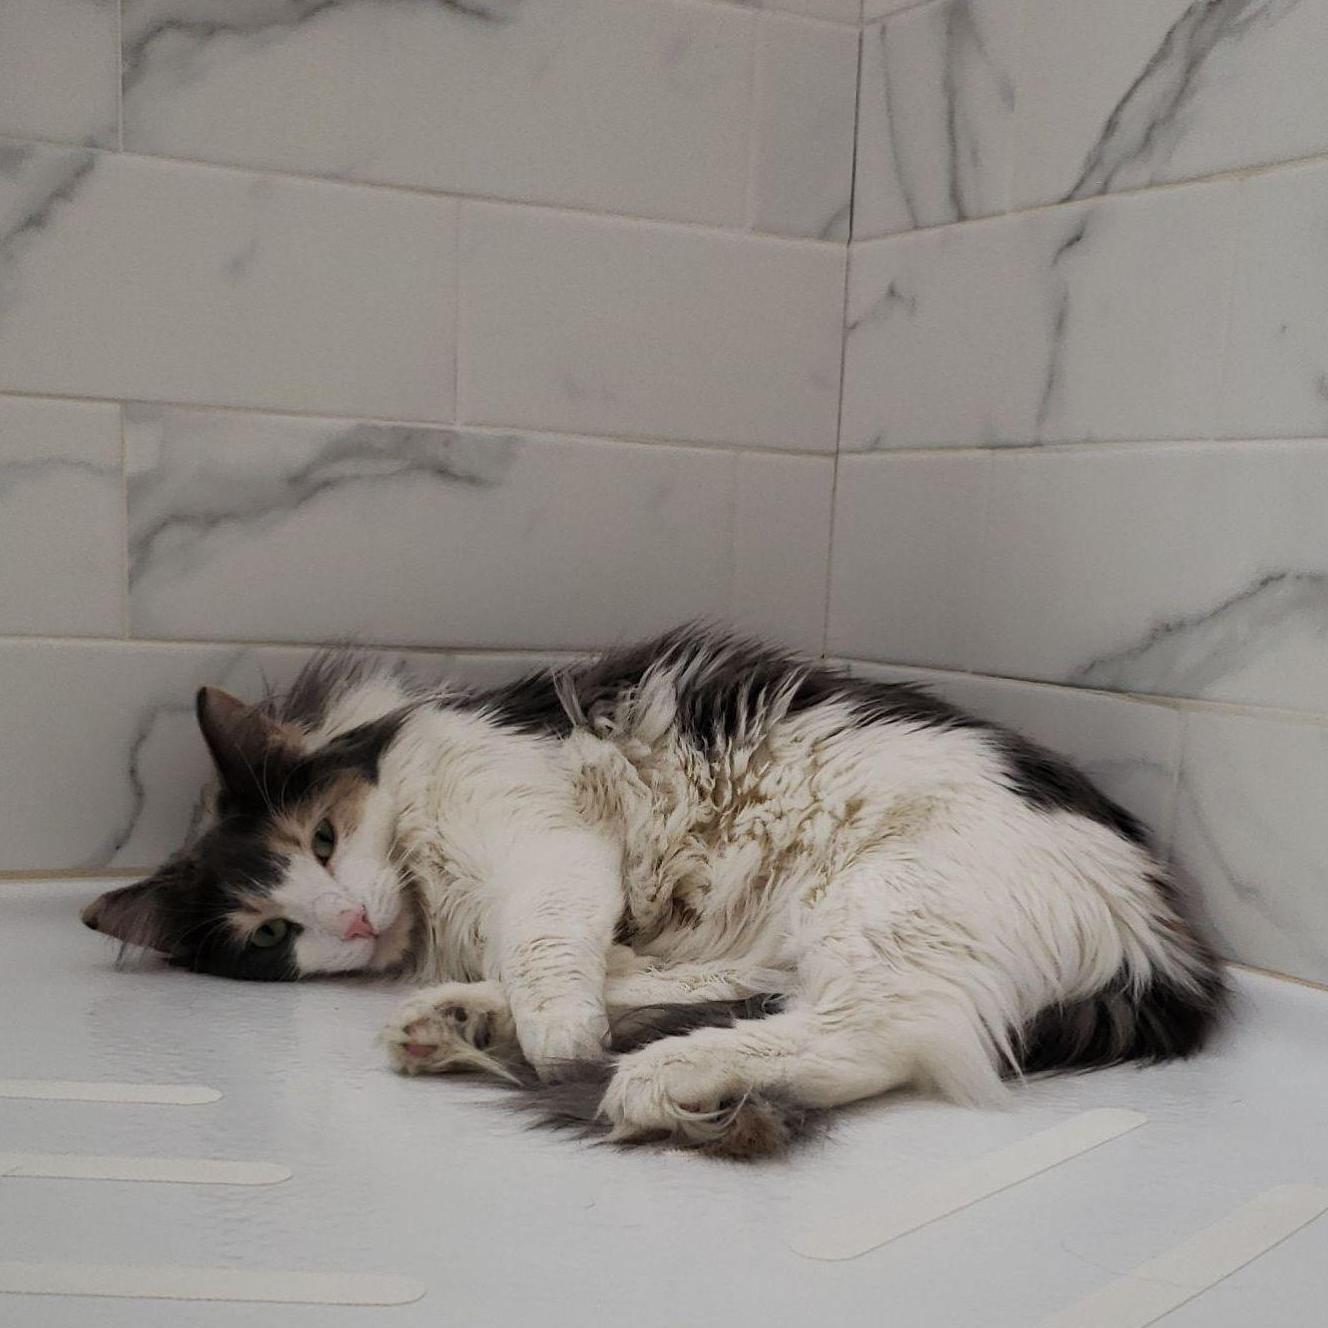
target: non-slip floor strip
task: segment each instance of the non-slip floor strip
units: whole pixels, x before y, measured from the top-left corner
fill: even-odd
[[[84,1264],[0,1262],[0,1293],[41,1294],[150,1299],[376,1306],[407,1304],[425,1296],[426,1286],[411,1279],[368,1274],[259,1271],[217,1267],[89,1265]]]
[[[9,1098],[140,1104],[196,1105],[214,1102],[223,1096],[217,1089],[199,1085],[174,1085],[63,1081],[59,1080],[26,1080],[0,1079],[0,1098]]]
[[[938,1177],[794,1238],[790,1243],[796,1254],[823,1260],[844,1260],[857,1257],[890,1241],[1077,1156],[1144,1124],[1147,1118],[1139,1112],[1116,1109],[1091,1110],[1006,1147],[949,1170]]]
[[[1288,1184],[1268,1191],[1227,1215],[1219,1222],[1087,1296],[1044,1321],[1042,1328],[1143,1328],[1197,1296],[1273,1247],[1328,1210],[1328,1189],[1308,1185]]]
[[[0,1177],[11,1177],[252,1186],[270,1185],[287,1180],[292,1174],[288,1168],[273,1163],[195,1158],[171,1158],[70,1154],[0,1153]]]

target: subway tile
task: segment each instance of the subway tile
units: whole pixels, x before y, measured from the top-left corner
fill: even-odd
[[[768,15],[762,21],[759,40],[753,174],[753,223],[758,230],[777,234],[847,240],[852,194],[856,66],[859,41],[856,30],[815,25]]]
[[[943,3],[909,9],[863,32],[853,229],[855,238],[868,238],[1008,211],[1021,7],[1006,0],[947,0]]]
[[[837,655],[961,669],[972,648],[973,593],[980,576],[981,540],[990,458],[986,455],[937,453],[902,456],[847,456],[840,458],[835,515],[827,652]]]
[[[468,203],[463,208],[459,410],[463,422],[618,436],[657,437],[804,450],[834,450],[837,414],[844,247],[713,233],[636,222],[550,213],[542,210]]]
[[[116,147],[119,130],[118,0],[6,0],[0,7],[0,134],[27,139],[46,139],[95,146]]]
[[[1184,0],[1027,0],[1027,46],[1021,70],[1015,205],[1022,206],[1182,180],[1322,153],[1328,149],[1328,84],[1324,78],[1322,53],[1328,43],[1328,6],[1285,0],[1253,5],[1244,0],[1202,3]]]
[[[927,2],[924,0],[863,0],[863,20],[869,21],[903,11]]]
[[[744,221],[755,15],[738,7],[657,0],[481,0],[474,4],[235,5],[231,0],[124,0],[124,145],[133,151],[625,213],[728,224]]]
[[[1101,694],[975,675],[948,673],[906,667],[851,663],[852,673],[889,682],[916,682],[966,711],[1009,728],[1068,759],[1105,793],[1147,824],[1158,846],[1169,843],[1181,744],[1181,715],[1165,706]]]
[[[770,626],[778,604],[802,645],[812,639],[823,601],[825,526],[809,522],[789,533],[794,500],[827,507],[830,467],[780,470],[781,457],[740,457],[728,452],[133,405],[126,409],[131,621],[135,635],[152,638],[311,641],[340,637],[405,644],[582,648],[614,643],[695,617],[736,618]]]
[[[298,649],[98,642],[56,643],[0,641],[0,729],[6,736],[0,751],[0,871],[148,868],[179,846],[194,818],[198,794],[208,775],[208,761],[194,721],[194,693],[203,684],[221,685],[250,700],[287,684],[311,652]],[[547,662],[542,656],[411,655],[404,657],[417,676],[431,680],[443,675],[472,685],[490,685]]]
[[[12,145],[0,148],[0,273],[6,290],[6,318],[0,325],[0,387],[37,392],[321,410],[412,419],[451,419],[456,206],[452,201],[63,148]]]
[[[1219,433],[1231,437],[1328,435],[1328,282],[1324,262],[1324,237],[1328,229],[1328,169],[1321,165],[1292,168],[1250,178],[1240,186],[1231,315],[1223,368],[1224,391]]]
[[[1234,959],[1301,978],[1328,983],[1328,894],[1324,888],[1324,865],[1328,858],[1328,822],[1322,812],[1328,800],[1328,726],[1292,723],[1245,715],[1205,712],[1186,715],[1175,841],[1176,858],[1199,891],[1224,953]]]
[[[861,17],[862,0],[752,0],[752,2],[771,10],[779,10],[837,22],[858,24]],[[741,4],[747,0],[738,0]]]
[[[735,525],[735,576],[732,617],[748,630],[798,649],[819,655],[823,647],[834,468],[833,458],[743,454],[737,459],[738,473]]]
[[[1113,199],[854,245],[850,269],[841,447],[851,451],[901,447],[1204,437],[1214,432],[1235,212],[1234,186],[1222,184]]]
[[[965,666],[993,674],[1041,678],[1097,688],[1328,711],[1328,446],[1316,441],[1301,443],[1209,444],[995,455],[992,467],[987,539],[979,563],[974,649]]]
[[[0,396],[0,633],[59,635],[120,635],[125,623],[125,521],[118,406]]]

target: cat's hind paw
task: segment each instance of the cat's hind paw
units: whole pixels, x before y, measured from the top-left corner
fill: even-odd
[[[498,983],[445,983],[418,991],[401,1003],[382,1033],[392,1068],[407,1075],[459,1072],[483,1072],[514,1081],[519,1079],[513,1067],[522,1061],[510,1009]]]

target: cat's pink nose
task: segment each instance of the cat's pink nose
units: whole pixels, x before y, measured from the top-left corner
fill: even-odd
[[[343,940],[347,941],[358,938],[376,938],[378,933],[369,921],[364,906],[345,910],[339,914]]]

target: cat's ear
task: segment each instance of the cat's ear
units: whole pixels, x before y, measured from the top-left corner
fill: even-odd
[[[171,892],[187,886],[192,868],[187,860],[172,860],[144,881],[104,893],[81,911],[81,919],[89,928],[132,945],[155,949],[164,949]]]
[[[271,776],[274,758],[293,756],[295,751],[290,733],[261,710],[218,688],[205,686],[197,693],[196,710],[198,722],[224,787],[233,796],[243,799],[260,794]]]

